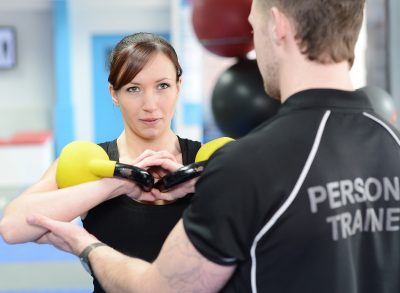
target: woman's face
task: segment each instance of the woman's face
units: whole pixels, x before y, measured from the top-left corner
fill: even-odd
[[[158,137],[169,131],[177,100],[180,88],[180,81],[176,82],[176,69],[174,65],[168,57],[162,53],[156,53],[148,62],[132,81],[115,92],[110,85],[110,90],[114,103],[120,107],[124,121],[125,131],[129,131],[142,138],[151,140]]]

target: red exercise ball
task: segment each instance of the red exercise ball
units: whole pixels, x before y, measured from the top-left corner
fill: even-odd
[[[225,57],[245,57],[247,53],[254,48],[252,33],[252,29],[248,21],[248,17],[251,9],[252,0],[193,0],[192,20],[194,31],[201,44],[208,50],[217,55]]]

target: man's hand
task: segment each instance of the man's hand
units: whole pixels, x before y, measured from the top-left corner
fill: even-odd
[[[48,230],[48,232],[38,239],[36,242],[42,244],[50,244],[56,247],[61,250],[71,253],[78,256],[87,246],[95,242],[99,242],[94,236],[90,234],[83,228],[79,226],[72,223],[53,220],[47,217],[40,215],[32,215],[27,217],[27,222],[32,225],[43,228]]]
[[[181,220],[172,231],[164,244],[159,256],[153,264],[137,259],[126,256],[110,248],[94,250],[90,255],[90,261],[93,269],[103,288],[108,292],[128,293],[137,292],[218,292],[232,275],[236,267],[235,265],[229,266],[216,264],[208,260],[199,253],[191,243],[186,234]],[[47,234],[38,240],[39,243],[51,244],[60,249],[78,255],[89,245],[99,241],[79,226],[70,223],[52,220],[44,216],[34,215],[27,218],[28,223],[49,230]]]

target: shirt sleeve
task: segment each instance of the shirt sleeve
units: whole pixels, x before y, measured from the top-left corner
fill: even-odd
[[[215,153],[210,159],[203,173],[196,186],[196,193],[192,205],[184,212],[183,219],[185,230],[192,243],[201,254],[211,261],[223,265],[231,265],[248,258],[253,240],[255,236],[258,222],[256,215],[257,203],[253,172],[245,159],[238,160],[232,145],[227,145]]]

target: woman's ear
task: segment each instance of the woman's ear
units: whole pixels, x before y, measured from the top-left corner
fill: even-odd
[[[180,77],[178,81],[177,80],[177,84],[178,94],[179,94],[181,88],[182,80]]]
[[[110,83],[108,88],[110,93],[110,94],[112,98],[112,100],[115,106],[116,105],[118,108],[119,104],[118,97],[116,93],[116,92],[111,84]]]

